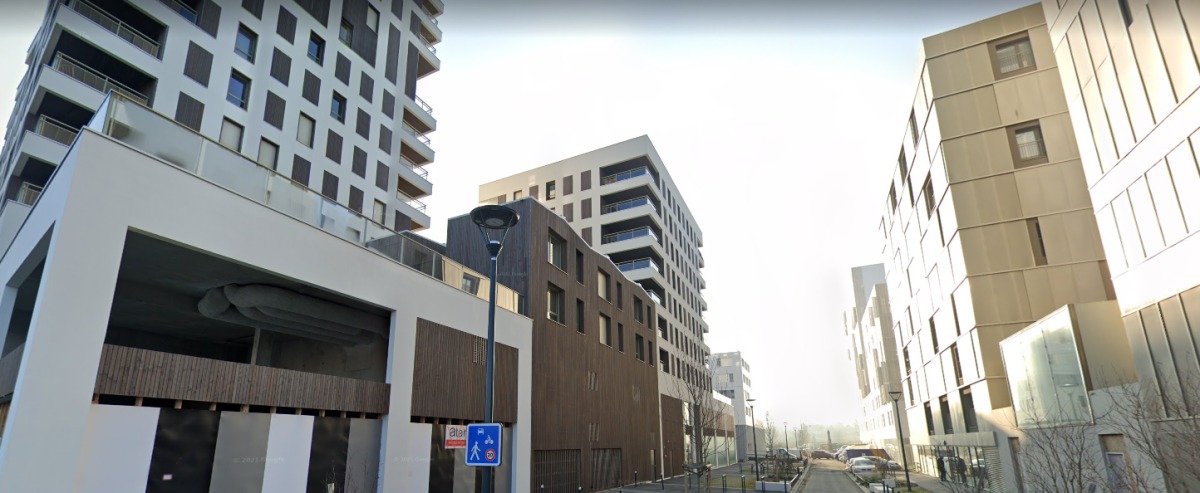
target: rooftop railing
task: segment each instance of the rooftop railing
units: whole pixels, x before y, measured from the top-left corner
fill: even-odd
[[[422,166],[417,165],[407,158],[401,155],[401,164],[411,169],[420,176],[424,178],[428,178],[428,171]]]
[[[79,130],[59,121],[44,115],[40,115],[34,127],[34,132],[55,141],[68,146],[73,142],[79,131]]]
[[[114,92],[122,95],[143,105],[148,104],[149,98],[141,93],[74,59],[60,52],[56,54],[50,66],[57,71],[91,87],[102,93]]]
[[[108,30],[142,50],[157,58],[159,54],[160,47],[157,41],[133,28],[120,19],[87,0],[68,0],[65,4],[69,7],[95,23]]]
[[[646,268],[654,269],[657,272],[661,272],[656,262],[649,258],[643,258],[635,260],[618,263],[616,265],[619,270],[624,272]]]
[[[445,284],[483,299],[487,298],[489,290],[487,277],[445,258],[433,250],[295,181],[264,166],[121,94],[111,93],[88,127],[153,159],[175,167],[203,180],[350,242],[398,263],[414,269]],[[523,304],[522,295],[505,286],[497,285],[497,305],[518,314]],[[466,289],[465,276],[480,280],[473,285],[477,292]],[[409,257],[427,259],[430,268],[422,268],[427,264],[406,261]],[[386,250],[376,246],[388,243]]]
[[[606,244],[628,240],[648,236],[652,238],[657,242],[659,238],[648,226],[606,235],[602,237],[602,244]]]
[[[622,172],[609,175],[602,177],[600,181],[601,185],[609,184],[641,176],[649,173],[648,168],[643,166],[643,167],[636,168]]]
[[[603,206],[601,212],[601,214],[606,214],[634,208],[644,206],[648,206],[653,210],[657,211],[652,201],[646,196],[636,198]]]

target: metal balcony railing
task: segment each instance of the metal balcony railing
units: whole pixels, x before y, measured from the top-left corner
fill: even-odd
[[[407,167],[412,170],[420,176],[427,179],[428,177],[428,172],[425,168],[414,163],[406,157],[401,156],[401,164]]]
[[[44,188],[27,182],[21,184],[21,186],[16,196],[16,201],[23,204],[33,206],[42,192]]]
[[[426,211],[426,204],[415,198],[414,198],[399,190],[397,190],[397,199],[401,201],[406,203],[416,209],[423,212]]]
[[[73,142],[80,129],[73,128],[63,123],[45,115],[40,115],[34,127],[34,132],[55,141],[68,146]]]
[[[606,235],[602,236],[602,244],[606,244],[633,239],[648,236],[652,238],[657,242],[659,238],[649,227],[643,227],[634,229]]]
[[[657,211],[651,200],[648,197],[644,196],[604,206],[601,211],[602,214],[606,214],[634,208],[644,206],[648,206],[653,210]]]
[[[1047,154],[1043,139],[1036,139],[1018,143],[1018,154],[1021,159],[1035,159],[1045,157]]]
[[[425,145],[430,147],[431,143],[430,138],[423,134],[418,131],[412,126],[406,122],[402,124],[402,128],[405,132],[414,137],[419,141]]]
[[[648,268],[655,270],[657,272],[661,272],[657,264],[651,258],[643,258],[635,260],[618,263],[616,265],[621,272]]]
[[[93,88],[102,93],[115,92],[123,95],[143,105],[149,105],[149,98],[141,93],[74,59],[62,53],[57,53],[51,63],[52,68]]]
[[[422,1],[418,1],[418,6],[419,4],[421,10],[425,13],[427,18],[434,24],[438,24],[438,20],[436,15],[432,11],[430,7],[427,3]]]
[[[432,115],[433,109],[431,106],[418,96],[414,96],[413,98],[416,103],[428,114]]]
[[[609,184],[633,178],[644,175],[648,173],[648,169],[645,166],[633,169],[622,172],[609,175],[602,177],[600,181],[601,185]]]
[[[153,56],[158,57],[160,49],[159,43],[152,38],[136,30],[115,16],[86,0],[67,0],[66,5],[85,17]]]
[[[186,19],[194,24],[198,23],[198,14],[196,10],[190,6],[181,2],[178,0],[161,0],[164,4],[168,5],[171,9],[179,14]]]

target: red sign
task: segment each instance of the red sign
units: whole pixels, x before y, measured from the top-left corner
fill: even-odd
[[[466,448],[467,436],[467,426],[463,425],[446,425],[445,430],[445,449],[461,449]]]

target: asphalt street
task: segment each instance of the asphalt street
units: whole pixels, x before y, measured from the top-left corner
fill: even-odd
[[[811,470],[810,475],[802,490],[803,493],[858,493],[862,491],[850,478],[845,471],[846,466],[836,460],[812,460],[810,464]]]

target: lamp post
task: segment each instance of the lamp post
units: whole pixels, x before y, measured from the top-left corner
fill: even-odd
[[[790,446],[788,442],[787,429],[787,423],[786,421],[783,423],[784,427],[785,449],[786,453],[784,457],[785,462],[785,472],[790,472],[791,459],[790,456]]]
[[[491,261],[490,278],[490,288],[486,355],[485,404],[484,422],[490,424],[493,420],[495,318],[497,285],[497,258],[502,248],[504,240],[510,228],[518,222],[519,218],[518,214],[510,208],[498,205],[485,205],[475,208],[470,214],[473,221],[479,229]],[[482,493],[492,493],[492,467],[485,467],[483,471]]]
[[[909,469],[907,461],[907,455],[902,430],[900,412],[899,414],[898,402],[902,395],[902,391],[889,391],[889,395],[893,401],[896,421],[897,432],[901,447],[903,465],[905,473],[905,477],[908,491],[912,491],[912,487],[909,475]]]
[[[761,482],[761,477],[759,469],[759,457],[757,445],[757,431],[753,404],[749,405],[751,410],[753,442],[754,452],[754,460],[753,458],[756,480]],[[746,403],[753,402],[757,399],[747,399]]]

